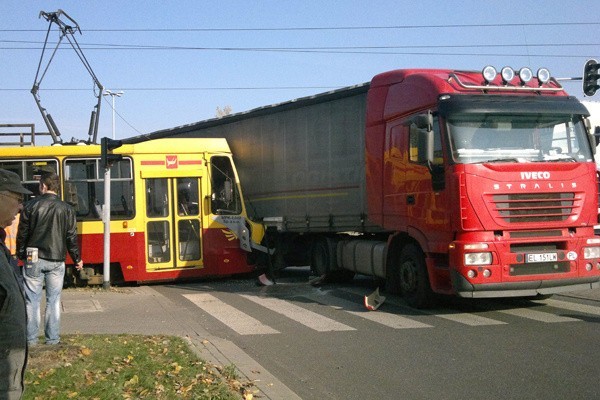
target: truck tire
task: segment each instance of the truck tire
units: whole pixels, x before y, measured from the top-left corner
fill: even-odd
[[[399,263],[396,270],[397,276],[397,280],[400,286],[400,292],[410,306],[416,308],[427,308],[433,306],[433,294],[430,285],[423,252],[415,244],[407,244],[402,250],[400,254]]]
[[[315,275],[326,278],[324,281],[331,283],[335,282],[342,283],[347,283],[353,280],[355,273],[349,270],[338,268],[337,261],[337,246],[338,240],[324,236],[316,239],[313,243],[311,250],[311,269]]]
[[[311,250],[311,269],[316,276],[324,276],[331,272],[334,267],[335,256],[336,256],[333,240],[326,237],[319,237],[313,242]]]

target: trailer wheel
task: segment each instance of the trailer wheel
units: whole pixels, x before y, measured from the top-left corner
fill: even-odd
[[[400,255],[398,269],[397,267],[398,280],[400,287],[400,292],[410,306],[417,308],[426,308],[431,306],[433,302],[433,293],[431,289],[425,263],[425,258],[421,250],[413,244],[408,244],[402,250]]]

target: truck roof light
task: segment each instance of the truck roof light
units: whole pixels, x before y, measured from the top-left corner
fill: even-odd
[[[524,67],[519,70],[519,77],[523,85],[529,82],[533,78],[533,74],[531,69],[527,67]]]
[[[497,76],[497,72],[495,68],[493,66],[489,65],[485,67],[484,67],[482,71],[482,74],[484,79],[488,84],[493,81],[496,77]]]
[[[510,67],[507,66],[502,68],[501,73],[502,78],[505,84],[511,81],[515,77],[515,73],[513,69]]]
[[[544,67],[540,68],[539,68],[537,72],[537,78],[540,84],[543,84],[548,83],[551,77],[550,71],[546,68],[542,68]]]

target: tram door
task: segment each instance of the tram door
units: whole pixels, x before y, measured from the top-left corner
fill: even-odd
[[[175,268],[196,267],[202,265],[202,242],[200,177],[179,177],[175,178],[144,178],[146,197],[146,220],[148,270]]]

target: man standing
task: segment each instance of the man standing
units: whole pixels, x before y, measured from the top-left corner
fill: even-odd
[[[23,379],[27,356],[26,328],[27,322],[25,301],[21,286],[18,282],[13,268],[10,263],[11,254],[4,244],[4,229],[0,229],[0,236],[2,240],[0,244],[0,292],[0,399],[20,399],[24,389]],[[22,207],[23,195],[32,193],[21,185],[19,176],[13,172],[0,169],[0,216],[0,227],[4,228],[11,225],[15,217]]]
[[[39,187],[41,195],[26,203],[21,214],[17,237],[17,257],[24,262],[24,276],[27,312],[27,341],[29,345],[37,345],[40,320],[40,307],[43,284],[45,283],[46,293],[45,326],[45,344],[58,344],[60,340],[60,297],[64,281],[66,252],[68,251],[78,270],[82,269],[83,265],[80,255],[77,239],[76,217],[74,209],[68,204],[59,199],[57,194],[60,188],[59,176],[53,172],[43,172],[40,179]]]

